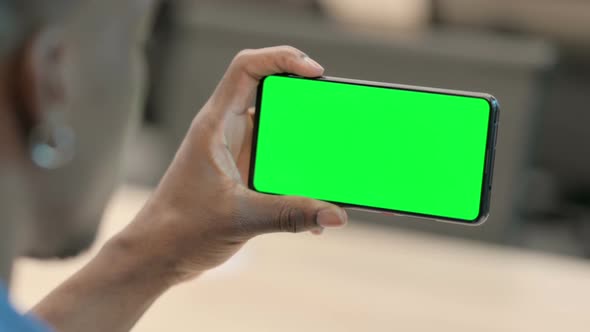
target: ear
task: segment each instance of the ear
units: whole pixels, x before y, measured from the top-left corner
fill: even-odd
[[[32,128],[43,121],[45,113],[51,110],[66,110],[68,105],[67,80],[67,49],[65,36],[61,29],[50,27],[46,27],[39,30],[29,38],[23,50],[20,72],[20,92],[22,109],[20,111],[25,113],[20,116],[27,119]]]

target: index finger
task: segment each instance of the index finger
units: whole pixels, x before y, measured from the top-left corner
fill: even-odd
[[[288,46],[280,46],[251,50],[244,50],[238,53],[234,58],[210,99],[214,111],[224,113],[230,112],[243,113],[252,105],[255,93],[259,80],[266,76],[279,73],[290,73],[307,77],[314,77],[321,76],[324,71],[323,67],[296,48]]]

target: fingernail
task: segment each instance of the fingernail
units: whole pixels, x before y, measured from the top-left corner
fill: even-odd
[[[324,68],[317,62],[308,56],[306,56],[305,55],[304,60],[313,66],[319,69],[324,70]]]
[[[346,221],[343,217],[343,213],[333,209],[325,209],[318,212],[316,221],[319,226],[326,227],[343,227]]]
[[[342,215],[343,225],[346,225],[348,221],[348,217],[347,213],[345,209],[340,209],[341,215]]]

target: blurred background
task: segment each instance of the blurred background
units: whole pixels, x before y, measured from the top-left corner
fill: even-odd
[[[553,331],[561,327],[580,332],[590,329],[590,315],[586,309],[590,293],[590,175],[590,107],[584,98],[590,93],[590,0],[249,0],[167,0],[161,4],[147,49],[151,80],[142,127],[129,152],[126,165],[127,183],[114,198],[101,237],[101,242],[131,219],[169,164],[193,117],[212,91],[234,55],[241,49],[286,44],[302,49],[326,68],[326,75],[417,85],[488,92],[498,97],[502,108],[490,219],[481,227],[465,227],[352,211],[350,228],[330,232],[319,238],[304,236],[303,240],[283,235],[255,239],[238,256],[200,280],[177,288],[162,298],[140,323],[135,331],[191,331],[204,328],[219,331],[359,331],[363,330],[450,331]],[[15,279],[17,299],[25,308],[87,259],[88,255],[73,261],[44,263],[21,260]]]

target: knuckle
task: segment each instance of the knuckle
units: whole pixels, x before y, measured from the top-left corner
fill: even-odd
[[[280,50],[290,55],[295,56],[301,55],[302,53],[301,51],[294,47],[289,45],[282,45],[278,47]]]
[[[279,48],[281,57],[283,59],[295,59],[304,56],[304,53],[294,47],[286,45],[284,45]]]
[[[303,211],[301,209],[293,207],[284,206],[279,210],[278,221],[280,230],[284,232],[290,232],[295,233],[302,230],[304,224],[305,218]]]
[[[280,63],[282,68],[288,69],[293,68],[293,65],[296,60],[295,59],[291,54],[282,54],[279,58]]]
[[[232,61],[233,64],[240,65],[248,61],[246,60],[251,57],[254,51],[253,49],[244,49],[240,51],[234,56],[234,57]]]

